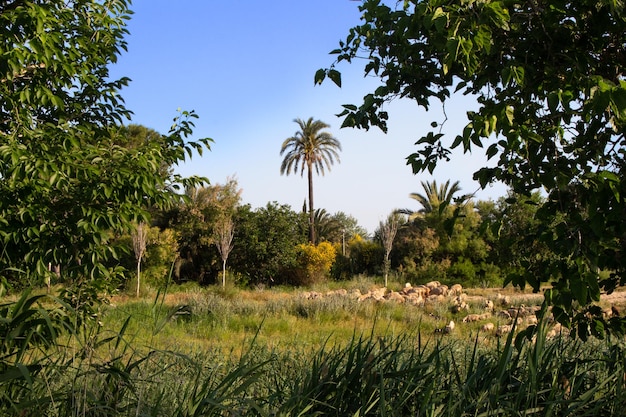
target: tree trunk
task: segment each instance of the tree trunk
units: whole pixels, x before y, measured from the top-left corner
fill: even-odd
[[[313,189],[313,179],[312,164],[308,162],[308,178],[309,200],[309,240],[311,244],[315,244],[315,237],[314,216],[314,212]]]
[[[225,288],[226,274],[226,259],[223,259],[223,275],[222,284],[223,288]]]
[[[140,292],[140,283],[141,265],[141,259],[140,257],[137,261],[137,279],[136,296],[138,299]]]

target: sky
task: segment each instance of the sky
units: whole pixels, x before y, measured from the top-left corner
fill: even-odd
[[[214,141],[210,150],[176,167],[179,174],[205,176],[214,184],[222,184],[233,176],[242,190],[242,202],[256,208],[271,202],[288,205],[300,211],[308,194],[306,175],[280,175],[280,146],[285,139],[294,135],[298,129],[294,119],[316,118],[330,125],[328,131],[341,142],[340,162],[333,165],[323,176],[314,176],[314,205],[332,214],[340,211],[352,216],[371,234],[395,208],[419,209],[419,204],[408,196],[413,192],[423,192],[421,181],[459,181],[463,193],[475,193],[477,200],[497,199],[507,191],[503,185],[495,185],[482,190],[472,178],[473,172],[489,163],[481,150],[471,155],[453,154],[452,161],[440,164],[432,175],[425,173],[414,175],[405,158],[416,150],[415,142],[431,129],[431,122],[444,120],[440,105],[433,105],[427,113],[409,100],[392,101],[384,109],[389,112],[389,128],[386,135],[375,127],[367,131],[348,128],[340,129],[341,119],[336,116],[345,104],[360,104],[363,96],[375,89],[380,80],[364,76],[362,62],[336,66],[342,73],[342,88],[329,81],[314,86],[315,71],[332,65],[335,56],[329,54],[360,20],[359,1],[341,0],[133,0],[131,7],[134,13],[128,23],[127,50],[110,69],[112,78],[128,77],[133,81],[120,92],[128,107],[134,113],[130,122],[143,125],[166,134],[179,109],[198,113],[192,139],[211,137]],[[471,97],[461,97],[446,105],[447,120],[444,131],[451,142],[467,122],[466,112],[477,105]]]

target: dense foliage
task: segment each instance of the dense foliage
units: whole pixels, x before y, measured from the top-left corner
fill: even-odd
[[[296,255],[297,245],[307,242],[308,223],[306,214],[294,212],[289,206],[274,202],[253,211],[249,205],[242,206],[235,216],[235,241],[242,244],[235,243],[230,259],[230,266],[235,272],[240,274],[251,284],[270,285],[288,283],[290,273],[296,265]]]
[[[601,291],[611,291],[617,286],[626,284],[626,222],[626,194],[624,121],[626,117],[626,53],[623,35],[626,29],[626,13],[622,2],[611,0],[553,0],[545,2],[504,0],[470,1],[409,0],[397,3],[397,8],[390,8],[379,0],[365,0],[361,6],[363,23],[351,29],[347,37],[333,53],[337,55],[337,63],[365,57],[365,74],[378,76],[382,83],[373,93],[365,96],[362,105],[344,105],[343,126],[366,128],[377,126],[386,131],[385,102],[396,97],[411,99],[427,109],[438,101],[445,105],[454,94],[469,94],[477,97],[478,109],[468,113],[466,128],[450,141],[437,129],[418,140],[418,150],[407,158],[414,172],[433,171],[439,161],[448,159],[453,148],[460,148],[467,152],[484,147],[487,157],[497,159],[496,167],[477,170],[474,177],[484,186],[495,180],[508,184],[514,192],[526,195],[539,188],[546,193],[547,199],[535,216],[542,226],[534,230],[534,239],[550,247],[555,256],[540,258],[537,264],[508,278],[519,287],[530,283],[537,291],[543,282],[553,283],[548,299],[554,306],[559,320],[567,325],[574,318],[580,334],[603,334],[607,325],[592,307],[577,313],[576,306],[589,306],[599,299]],[[320,82],[327,76],[340,85],[340,72],[334,67],[316,72],[315,82]],[[623,331],[624,320],[614,320],[609,325]],[[599,276],[600,271],[608,272],[606,279]]]
[[[129,79],[110,80],[108,67],[125,47],[125,23],[130,13],[127,0],[87,1],[39,0],[0,2],[0,277],[16,285],[26,278],[41,279],[54,267],[67,280],[110,276],[115,270],[108,262],[119,255],[111,242],[118,235],[129,231],[135,221],[147,220],[149,207],[165,207],[176,198],[174,186],[199,183],[200,179],[184,179],[174,175],[164,175],[163,168],[182,161],[194,150],[200,152],[209,141],[187,142],[186,138],[191,134],[193,113],[183,112],[176,118],[168,135],[150,135],[131,144],[119,126],[129,114],[118,91],[128,83]],[[15,273],[16,268],[26,273]]]

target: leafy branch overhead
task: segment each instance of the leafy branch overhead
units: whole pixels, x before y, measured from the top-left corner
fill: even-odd
[[[321,82],[327,77],[339,85],[341,77],[336,68],[343,61],[350,63],[365,58],[364,74],[378,77],[382,83],[358,105],[346,104],[341,114],[344,127],[368,128],[374,126],[386,131],[387,113],[383,110],[385,102],[395,98],[411,99],[427,110],[438,101],[443,105],[455,94],[473,95],[478,103],[478,110],[467,113],[467,124],[454,138],[433,131],[416,140],[417,150],[406,159],[414,172],[433,171],[441,160],[448,160],[453,149],[460,148],[466,153],[481,148],[495,166],[480,168],[473,176],[484,187],[499,180],[510,186],[514,192],[528,195],[534,190],[540,189],[549,197],[537,215],[543,225],[536,238],[552,246],[559,257],[540,265],[529,262],[526,273],[509,277],[514,284],[522,286],[529,282],[537,291],[544,282],[552,282],[550,299],[560,320],[569,325],[574,318],[581,335],[591,332],[602,336],[606,325],[620,329],[623,324],[606,322],[575,311],[576,305],[587,306],[599,299],[600,293],[626,284],[626,242],[625,159],[626,81],[623,72],[626,67],[626,53],[623,35],[626,30],[626,18],[622,2],[611,0],[577,1],[553,0],[545,2],[500,0],[447,2],[407,0],[392,8],[377,0],[366,0],[361,4],[362,20],[332,52],[337,57],[333,66],[316,72],[315,83]]]

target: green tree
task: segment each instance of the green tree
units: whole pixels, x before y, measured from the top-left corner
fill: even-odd
[[[460,204],[468,200],[467,196],[459,197],[455,199],[454,196],[461,191],[459,181],[454,182],[451,186],[449,179],[446,183],[438,186],[436,179],[431,182],[424,181],[420,182],[424,190],[424,194],[415,192],[408,195],[423,207],[417,211],[413,211],[409,209],[404,209],[398,210],[398,213],[409,215],[409,220],[422,222],[426,225],[435,229],[441,236],[446,229],[449,234],[459,213],[454,210],[453,203]]]
[[[126,22],[130,13],[127,0],[88,1],[39,0],[0,2],[0,276],[13,281],[20,279],[12,270],[18,267],[32,277],[44,277],[50,265],[60,265],[64,279],[107,277],[114,271],[106,267],[108,261],[117,256],[116,248],[110,244],[113,238],[130,231],[134,222],[147,221],[149,207],[169,205],[176,197],[175,189],[167,185],[201,183],[199,178],[184,179],[175,175],[164,178],[159,172],[161,165],[171,166],[182,161],[194,150],[200,152],[210,143],[208,139],[189,142],[185,139],[192,133],[194,113],[183,112],[175,119],[172,129],[167,136],[148,139],[138,146],[128,147],[119,145],[118,126],[129,114],[119,95],[120,89],[128,83],[128,78],[110,80],[108,68],[125,48]]]
[[[166,144],[167,137],[151,128],[137,124],[121,125],[115,132],[114,143],[125,148],[139,149],[151,143],[156,144],[161,143]],[[167,182],[172,174],[174,174],[172,165],[168,165],[168,161],[163,160],[159,167],[159,175]],[[174,184],[169,184],[167,185],[171,186]]]
[[[514,281],[527,270],[534,271],[534,277],[541,277],[541,271],[552,262],[555,255],[546,243],[538,239],[539,229],[543,227],[536,213],[546,200],[539,192],[535,192],[530,196],[519,195],[509,192],[506,198],[500,198],[497,202],[497,219],[491,223],[499,230],[497,241],[493,243],[496,259],[507,274],[511,276],[510,280]],[[532,279],[538,279],[529,275],[529,285],[535,285]]]
[[[167,219],[163,227],[172,227],[178,232],[180,253],[179,266],[177,270],[176,279],[180,281],[196,281],[203,284],[209,283],[217,277],[218,270],[224,272],[225,261],[219,252],[220,248],[217,244],[224,243],[224,250],[230,245],[225,243],[230,232],[226,229],[234,225],[231,221],[240,202],[241,194],[237,181],[233,178],[229,178],[225,184],[208,185],[201,187],[189,187],[186,191],[186,200],[180,202],[177,207],[162,216]]]
[[[307,230],[306,219],[303,214],[294,212],[290,206],[272,202],[261,208],[254,210],[247,204],[238,208],[234,218],[236,226],[234,240],[246,243],[234,246],[229,259],[230,269],[244,277],[251,284],[272,285],[290,283],[290,274],[297,265],[296,250],[298,245],[306,242],[306,237],[303,232]]]
[[[380,243],[369,239],[364,239],[360,236],[356,235],[349,241],[348,248],[351,270],[352,274],[359,274],[374,275],[380,272],[381,262],[384,256],[384,249]]]
[[[380,76],[381,85],[365,97],[362,105],[345,105],[343,126],[366,128],[377,126],[386,131],[387,113],[382,109],[385,101],[398,96],[413,100],[427,110],[437,99],[444,105],[453,94],[471,94],[477,98],[478,109],[467,114],[469,120],[462,132],[451,141],[440,131],[431,132],[417,141],[418,150],[407,158],[414,172],[433,171],[439,161],[449,159],[452,148],[460,148],[467,152],[484,147],[486,156],[497,161],[495,166],[479,169],[474,176],[483,187],[494,181],[502,181],[515,192],[527,195],[540,187],[546,191],[547,199],[536,215],[544,227],[537,231],[537,239],[549,245],[556,255],[544,268],[540,277],[533,279],[531,270],[512,281],[520,287],[530,282],[537,292],[542,282],[553,284],[546,297],[559,321],[576,329],[583,338],[590,332],[602,338],[607,325],[618,331],[626,331],[626,320],[616,318],[607,323],[593,303],[598,301],[602,290],[609,292],[626,283],[626,198],[625,124],[626,116],[626,45],[623,41],[626,24],[624,4],[613,0],[552,0],[548,2],[499,0],[471,1],[406,0],[393,9],[376,0],[365,0],[361,6],[363,23],[353,28],[335,52],[338,62],[365,56],[365,73]],[[340,85],[341,78],[333,63],[332,68],[316,72],[315,82],[321,82],[326,76]],[[602,270],[610,272],[609,278],[600,279]]]
[[[325,168],[330,169],[336,159],[339,163],[340,142],[328,132],[323,131],[331,126],[321,121],[311,118],[307,120],[295,119],[300,129],[291,137],[285,139],[281,146],[280,156],[284,155],[280,170],[281,174],[297,173],[299,170],[302,177],[306,168],[307,172],[309,204],[309,242],[315,244],[316,239],[315,234],[315,218],[313,191],[313,168],[317,174],[324,174]]]
[[[337,242],[336,238],[341,235],[342,224],[338,222],[336,218],[324,209],[316,209],[314,217],[315,235],[317,240],[320,241]]]
[[[438,186],[436,180],[431,181],[433,182],[424,181],[420,182],[424,190],[424,195],[416,192],[409,195],[412,199],[416,200],[422,207],[419,211],[401,210],[404,214],[408,214],[411,221],[420,215],[424,215],[434,213],[443,214],[444,210],[453,202],[454,195],[461,191],[459,180],[450,185],[450,180],[446,181],[446,183]]]
[[[358,224],[358,220],[352,216],[340,211],[330,216],[330,222],[329,222],[332,227],[323,232],[325,233],[324,237],[330,242],[341,244],[341,252],[344,256],[347,252],[346,245],[353,237],[358,236],[367,236],[368,234],[366,229]]]

